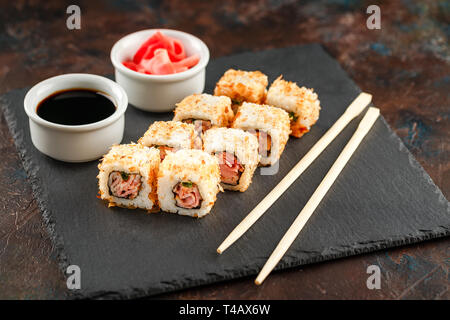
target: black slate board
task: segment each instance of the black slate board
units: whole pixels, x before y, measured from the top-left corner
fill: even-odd
[[[220,194],[211,215],[199,220],[172,214],[144,214],[141,210],[109,209],[97,198],[97,161],[81,164],[69,164],[53,160],[39,153],[32,145],[22,102],[27,88],[10,92],[1,98],[1,104],[51,235],[58,249],[62,268],[75,263],[82,270],[81,289],[77,293],[83,297],[135,297],[154,294],[256,274],[260,269],[282,236],[314,191],[354,131],[362,115],[351,123],[297,181],[241,239],[220,256],[216,254],[216,247],[243,218],[282,178],[338,118],[360,91],[335,61],[317,44],[251,53],[245,53],[213,60],[208,66],[206,92],[212,92],[215,83],[227,68],[264,71],[273,80],[281,73],[287,79],[315,88],[319,95],[322,107],[320,119],[311,132],[301,139],[290,139],[281,160],[279,172],[272,176],[261,176],[258,171],[249,190],[244,193],[227,192]],[[276,269],[282,269],[450,235],[450,208],[448,202],[426,173],[387,125],[381,116],[353,156],[304,229]],[[151,114],[129,107],[126,114],[126,130],[123,142],[137,141],[152,121],[169,119],[171,114]]]

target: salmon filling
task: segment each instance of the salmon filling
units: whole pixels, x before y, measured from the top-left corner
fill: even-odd
[[[302,136],[310,130],[306,127],[300,124],[300,121],[297,121],[299,117],[292,112],[289,113],[290,121],[291,133],[290,135],[298,138]]]
[[[119,198],[131,199],[135,199],[138,195],[140,191],[142,184],[141,177],[139,174],[125,173],[127,172],[112,171],[109,176],[108,183],[111,196],[112,195]]]
[[[307,127],[303,126],[298,122],[291,122],[291,135],[298,138],[302,136],[306,133],[310,131],[309,130]]]
[[[160,159],[161,161],[164,160],[168,152],[173,152],[175,148],[161,145],[155,145],[154,147],[159,149],[160,153]]]
[[[216,154],[219,160],[219,165],[221,176],[221,181],[226,184],[233,185],[238,185],[241,176],[244,170],[244,168],[240,163],[236,156],[227,152],[223,151]]]
[[[259,145],[258,150],[259,154],[263,157],[269,157],[271,152],[271,136],[264,131],[256,130],[249,130],[247,131],[254,135],[258,138]]]
[[[194,124],[195,128],[195,131],[198,133],[204,133],[204,132],[212,127],[211,121],[209,120],[191,119],[187,119],[182,121],[189,124]]]
[[[177,183],[172,190],[175,196],[176,206],[183,208],[190,209],[197,209],[201,207],[202,198],[197,185],[191,182],[187,181]]]

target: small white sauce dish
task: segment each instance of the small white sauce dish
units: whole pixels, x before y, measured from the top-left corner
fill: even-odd
[[[198,38],[190,34],[184,32],[168,29],[149,29],[130,34],[122,38],[115,43],[111,51],[110,57],[115,70],[115,79],[125,90],[129,98],[130,104],[141,110],[153,112],[167,112],[175,109],[175,104],[182,100],[186,96],[196,93],[202,93],[205,85],[205,69],[210,57],[209,51],[205,43]],[[196,65],[185,71],[178,73],[166,75],[150,75],[137,72],[129,69],[122,64],[125,60],[131,59],[142,44],[154,33],[159,30],[166,36],[175,38],[181,41],[185,48],[188,57],[196,53],[200,54],[200,60]]]
[[[24,99],[24,109],[29,118],[30,132],[33,144],[39,151],[55,159],[67,162],[83,162],[95,160],[105,154],[112,145],[120,143],[123,137],[125,121],[125,114],[128,104],[128,99],[124,90],[116,82],[101,76],[89,74],[66,74],[47,79],[37,84],[29,90]],[[37,115],[37,108],[39,103],[56,92],[70,89],[86,89],[97,90],[108,95],[114,102],[116,109],[112,115],[100,121],[83,125],[63,125],[47,121]]]

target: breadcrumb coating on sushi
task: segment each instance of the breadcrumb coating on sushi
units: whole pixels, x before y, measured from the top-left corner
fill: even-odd
[[[220,189],[220,173],[218,161],[215,157],[201,150],[189,150],[185,149],[177,152],[168,154],[160,166],[158,176],[158,199],[162,210],[168,212],[177,213],[181,215],[188,215],[194,217],[202,217],[210,212],[216,200],[216,196]],[[200,208],[196,209],[188,209],[177,206],[174,196],[173,189],[179,182],[187,182],[197,185],[202,200]]]
[[[258,151],[258,139],[252,134],[239,129],[227,128],[215,128],[207,131],[203,137],[204,143],[204,150],[210,154],[216,154],[224,151],[235,156],[244,169],[239,179],[239,183],[237,185],[233,185],[222,183],[224,189],[244,192],[249,187],[255,170],[259,162],[260,158]],[[223,165],[220,161],[222,161],[219,159],[219,165]]]
[[[175,121],[157,121],[150,125],[144,136],[139,139],[138,143],[150,147],[156,145],[168,146],[180,149],[192,149],[197,147],[201,147],[201,140],[200,142],[200,146],[198,146],[199,141],[195,141],[197,137],[194,125]]]
[[[266,88],[268,84],[268,79],[266,75],[259,71],[247,71],[228,69],[217,83],[214,92],[215,95],[222,95],[230,97],[234,105],[239,105],[244,101],[256,103],[260,103],[264,102],[266,93]]]
[[[252,134],[240,129],[226,128],[215,128],[207,131],[203,137],[204,143],[204,150],[209,153],[217,151],[227,151],[236,155],[242,164],[246,164],[258,162],[259,156],[257,152],[258,146],[258,139]]]
[[[119,206],[127,208],[140,208],[145,209],[151,212],[159,211],[156,188],[157,174],[160,161],[159,149],[154,148],[150,148],[137,144],[132,143],[123,145],[113,145],[110,150],[101,160],[98,166],[99,170],[98,179],[100,198],[109,202],[109,206]],[[137,174],[141,176],[142,187],[137,197],[132,199],[120,198],[111,195],[108,182],[110,174],[115,171],[123,173],[126,175],[131,174]]]
[[[180,121],[190,119],[207,120],[211,121],[212,126],[221,127],[225,127],[229,125],[234,118],[234,114],[231,108],[231,101],[229,97],[223,96],[215,96],[208,94],[194,94],[184,98],[181,102],[177,103],[174,111],[175,115],[173,119],[175,121]]]
[[[263,165],[272,165],[279,159],[289,138],[290,130],[290,122],[288,113],[282,109],[266,105],[261,105],[252,103],[244,102],[236,114],[232,127],[249,131],[253,129],[263,131],[270,135],[271,143],[271,151],[269,157],[261,157],[260,162]]]
[[[317,122],[321,108],[318,96],[313,90],[305,87],[300,87],[294,82],[287,81],[282,79],[280,75],[271,85],[267,93],[266,104],[281,108],[289,112],[291,120],[291,136],[299,137],[308,132],[313,125]]]
[[[113,145],[110,150],[107,154],[103,156],[101,162],[98,166],[100,169],[107,165],[120,165],[128,167],[130,169],[137,169],[141,167],[145,167],[149,166],[152,162],[157,161],[155,155],[160,152],[157,149],[149,148],[139,144],[133,143],[128,144]]]

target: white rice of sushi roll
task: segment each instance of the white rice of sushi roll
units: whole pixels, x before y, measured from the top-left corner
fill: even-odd
[[[290,130],[290,122],[288,113],[282,109],[266,105],[261,105],[252,103],[244,102],[239,109],[233,122],[232,127],[241,129],[257,135],[260,146],[259,151],[261,156],[260,160],[260,164],[264,166],[273,165],[278,161],[282,153],[289,138]]]
[[[209,130],[204,134],[203,139],[204,151],[209,153],[218,157],[221,174],[221,184],[224,189],[243,192],[248,188],[251,182],[254,172],[258,165],[260,157],[258,150],[259,143],[257,138],[252,134],[239,129],[225,128],[214,128]]]
[[[201,150],[190,150],[184,149],[174,153],[169,153],[161,164],[159,169],[158,178],[158,198],[162,211],[163,211],[200,218],[208,214],[211,210],[216,200],[216,196],[220,189],[220,172],[217,158]]]
[[[162,161],[165,157],[166,153],[176,151],[180,149],[192,149],[196,148],[201,149],[202,145],[201,139],[197,136],[194,125],[175,121],[157,121],[150,125],[144,136],[139,139],[138,143],[148,147],[155,147],[160,149]]]
[[[103,158],[98,166],[99,170],[98,179],[100,197],[104,200],[108,201],[108,206],[118,206],[128,208],[139,208],[154,212],[159,211],[156,188],[157,182],[157,176],[160,159],[159,150],[154,148],[150,148],[137,144],[128,144],[124,145],[114,145],[110,150]]]

